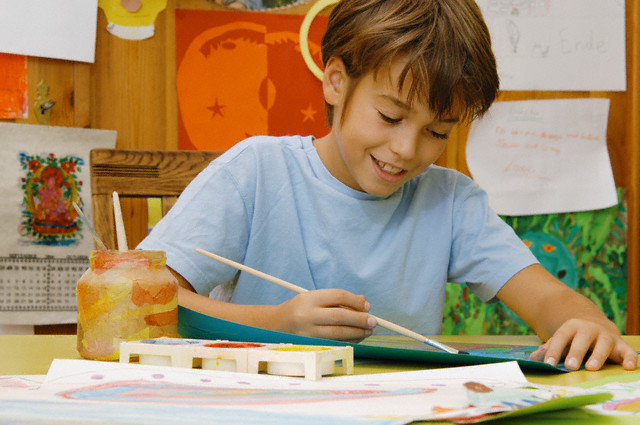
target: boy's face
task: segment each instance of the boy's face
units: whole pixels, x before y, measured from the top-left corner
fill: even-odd
[[[334,106],[333,125],[330,133],[315,143],[321,159],[332,175],[351,188],[385,198],[405,183],[422,172],[438,158],[444,150],[448,136],[458,121],[457,116],[438,121],[428,107],[416,101],[408,104],[406,89],[399,92],[397,83],[404,61],[394,61],[389,73],[381,72],[374,78],[373,73],[366,74],[357,83],[344,110],[347,88],[350,82],[344,71],[344,65],[340,59],[333,58],[327,63],[323,85],[326,101]],[[403,88],[408,88],[410,81],[408,76]]]

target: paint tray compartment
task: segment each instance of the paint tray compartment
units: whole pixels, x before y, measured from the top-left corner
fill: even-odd
[[[129,363],[132,357],[137,357],[140,364],[227,371],[249,373],[258,373],[262,372],[273,375],[301,376],[311,380],[319,380],[322,376],[336,373],[336,363],[340,361],[342,374],[353,374],[353,348],[349,346],[330,346],[258,343],[221,340],[204,340],[161,337],[147,340],[122,342],[120,346],[120,362]]]

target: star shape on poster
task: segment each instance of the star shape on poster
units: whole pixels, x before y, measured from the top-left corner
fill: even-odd
[[[308,120],[315,121],[314,116],[317,112],[312,106],[310,103],[307,108],[301,110],[302,114],[304,115],[303,122],[305,122]]]
[[[219,102],[217,98],[215,100],[215,104],[206,108],[211,111],[212,111],[211,119],[212,119],[217,115],[221,115],[219,116],[224,117],[222,110],[225,106],[226,105],[224,105],[219,104]]]

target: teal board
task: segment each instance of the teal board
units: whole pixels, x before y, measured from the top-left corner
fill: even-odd
[[[306,345],[352,346],[354,350],[354,357],[361,358],[422,362],[446,366],[464,366],[516,360],[523,370],[567,372],[562,363],[557,367],[538,361],[529,360],[527,356],[538,347],[532,346],[522,346],[475,344],[449,344],[470,354],[454,354],[438,351],[421,342],[402,337],[401,338],[385,340],[383,345],[374,337],[357,344],[325,339],[309,337],[257,328],[219,319],[199,313],[183,307],[179,307],[179,316],[178,331],[181,337],[185,338],[274,343],[288,343]]]

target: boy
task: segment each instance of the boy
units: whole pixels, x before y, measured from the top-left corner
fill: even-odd
[[[342,0],[332,11],[322,45],[324,72],[323,88],[330,131],[325,137],[254,137],[238,144],[208,166],[186,189],[177,203],[139,247],[167,251],[167,262],[180,281],[180,305],[214,316],[253,326],[316,337],[358,341],[372,334],[376,322],[367,311],[425,335],[440,333],[446,281],[465,282],[485,302],[497,297],[529,323],[545,343],[533,356],[555,365],[566,353],[565,366],[577,370],[588,351],[586,369],[598,370],[607,358],[633,370],[638,356],[621,338],[618,330],[592,303],[548,274],[509,227],[487,207],[486,195],[475,183],[460,173],[432,165],[443,151],[449,134],[457,123],[483,114],[495,99],[499,82],[487,29],[474,0]],[[210,251],[311,290],[295,297],[288,291],[195,253],[194,247]],[[236,280],[231,304],[205,297],[216,285]]]

